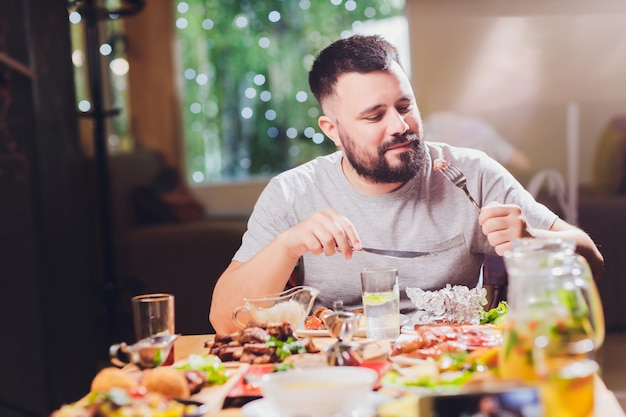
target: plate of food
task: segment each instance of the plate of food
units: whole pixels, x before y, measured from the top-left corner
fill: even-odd
[[[421,393],[454,393],[470,385],[482,384],[492,382],[496,379],[495,372],[498,349],[497,347],[485,347],[472,351],[465,350],[461,351],[443,351],[435,349],[429,351],[430,356],[406,354],[394,355],[389,358],[393,363],[393,369],[382,378],[382,385],[386,387],[401,391]],[[401,334],[401,338],[406,336]]]
[[[493,347],[500,346],[502,342],[502,327],[497,325],[489,324],[468,324],[446,323],[436,323],[432,324],[414,325],[411,331],[403,331],[400,335],[406,337],[399,338],[396,346],[404,353],[421,350],[426,350],[425,356],[430,356],[428,350],[438,349],[445,352],[450,351],[457,351],[472,350],[485,347]],[[403,341],[404,345],[400,346]]]
[[[212,355],[203,354],[201,355],[192,355],[186,360],[177,362],[172,366],[162,366],[151,369],[140,369],[133,365],[121,369],[114,367],[106,367],[97,372],[91,383],[90,392],[82,398],[71,404],[66,404],[51,414],[55,417],[78,417],[90,412],[96,415],[108,415],[106,410],[113,408],[121,409],[120,415],[156,415],[157,411],[172,417],[188,417],[205,415],[206,412],[221,409],[221,404],[214,404],[210,402],[215,395],[205,396],[201,394],[206,390],[213,392],[222,389],[227,392],[234,374],[224,366],[220,359]]]
[[[450,358],[459,358],[466,362],[481,368],[488,368],[493,366],[503,339],[502,334],[504,318],[509,307],[504,302],[495,308],[482,313],[479,318],[480,324],[442,322],[421,324],[420,317],[413,316],[410,323],[404,326],[400,337],[393,343],[390,358],[397,366],[410,366],[423,364],[425,360],[444,358],[450,363]]]
[[[306,318],[304,324],[296,330],[296,335],[304,337],[331,337],[324,322],[323,317],[329,314],[333,314],[334,311],[325,307],[321,306],[313,309],[311,315]],[[355,334],[356,337],[366,337],[366,328],[364,312],[362,308],[351,310],[350,312],[361,315],[359,328]],[[401,327],[409,323],[409,317],[400,313],[399,318]]]
[[[224,362],[238,362],[258,365],[272,363],[279,363],[292,354],[301,353],[316,353],[320,351],[309,338],[300,339],[292,330],[291,325],[287,322],[270,324],[266,323],[254,323],[250,322],[244,329],[232,333],[222,334],[216,334],[214,340],[208,345],[209,353],[215,355]]]
[[[172,417],[201,417],[209,411],[207,405],[201,402],[187,399],[170,398],[157,392],[147,392],[131,391],[121,388],[113,388],[109,391],[93,393],[72,404],[67,404],[52,413],[51,417],[80,417],[90,415],[96,415],[100,416],[113,415],[113,409],[116,415],[166,415]]]

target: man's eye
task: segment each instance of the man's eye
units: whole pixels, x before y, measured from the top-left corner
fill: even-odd
[[[412,105],[407,105],[405,106],[399,106],[397,109],[398,112],[404,114],[404,113],[408,113],[411,111]]]
[[[380,121],[382,119],[382,115],[380,114],[375,114],[377,115],[373,115],[366,118],[366,120],[374,122],[376,121]]]

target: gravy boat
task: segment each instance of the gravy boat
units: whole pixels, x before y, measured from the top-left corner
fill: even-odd
[[[240,313],[246,312],[251,316],[253,320],[259,323],[279,324],[287,321],[295,331],[299,326],[301,326],[308,315],[320,290],[307,286],[298,286],[279,293],[266,295],[256,298],[244,298],[244,305],[236,308],[232,314],[232,320],[239,328],[243,328],[247,325],[238,317]]]
[[[109,350],[111,363],[117,366],[122,367],[130,364],[134,364],[141,368],[154,368],[163,364],[170,354],[170,352],[173,347],[173,343],[179,335],[175,334],[168,334],[164,335],[154,335],[143,339],[130,346],[124,342],[112,345]]]

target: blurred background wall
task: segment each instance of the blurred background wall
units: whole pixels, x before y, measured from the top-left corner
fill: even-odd
[[[622,34],[626,24],[626,4],[612,0],[587,1],[583,0],[558,1],[552,0],[498,1],[494,0],[407,0],[407,12],[409,23],[412,68],[412,79],[423,118],[436,111],[451,110],[485,120],[494,126],[503,137],[529,155],[533,163],[532,172],[521,176],[523,183],[533,172],[550,167],[566,173],[566,147],[567,143],[566,120],[568,102],[579,103],[580,127],[579,183],[591,182],[593,158],[598,141],[611,116],[626,113],[626,38]]]
[[[407,0],[406,9],[409,26],[411,61],[411,77],[423,119],[435,112],[450,110],[485,121],[494,127],[502,137],[526,154],[532,162],[530,171],[513,173],[526,185],[538,171],[555,168],[567,181],[568,169],[568,105],[572,103],[577,107],[577,157],[573,160],[577,183],[587,185],[592,182],[594,160],[599,140],[612,117],[626,113],[626,37],[621,35],[626,24],[626,4],[615,0],[570,0],[566,2],[554,0],[499,1],[495,0]],[[245,184],[247,199],[228,186],[216,185],[197,187],[196,192],[210,208],[219,212],[231,210],[243,211],[250,210],[265,181]]]

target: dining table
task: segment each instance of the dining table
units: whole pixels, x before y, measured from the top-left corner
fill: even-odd
[[[245,417],[240,408],[235,406],[228,406],[224,407],[225,401],[229,394],[244,376],[251,366],[257,366],[243,363],[231,363],[224,363],[231,376],[225,384],[206,387],[194,395],[193,399],[207,404],[207,411],[204,417]],[[609,390],[600,376],[596,376],[594,390],[594,413],[596,417],[626,417],[624,412],[613,392]],[[183,361],[193,354],[206,354],[215,336],[214,334],[202,334],[198,335],[180,335],[175,342],[174,361]],[[322,336],[324,337],[312,337],[314,345],[321,349],[334,343],[338,339]],[[401,397],[402,392],[390,392],[384,392],[391,396]]]

